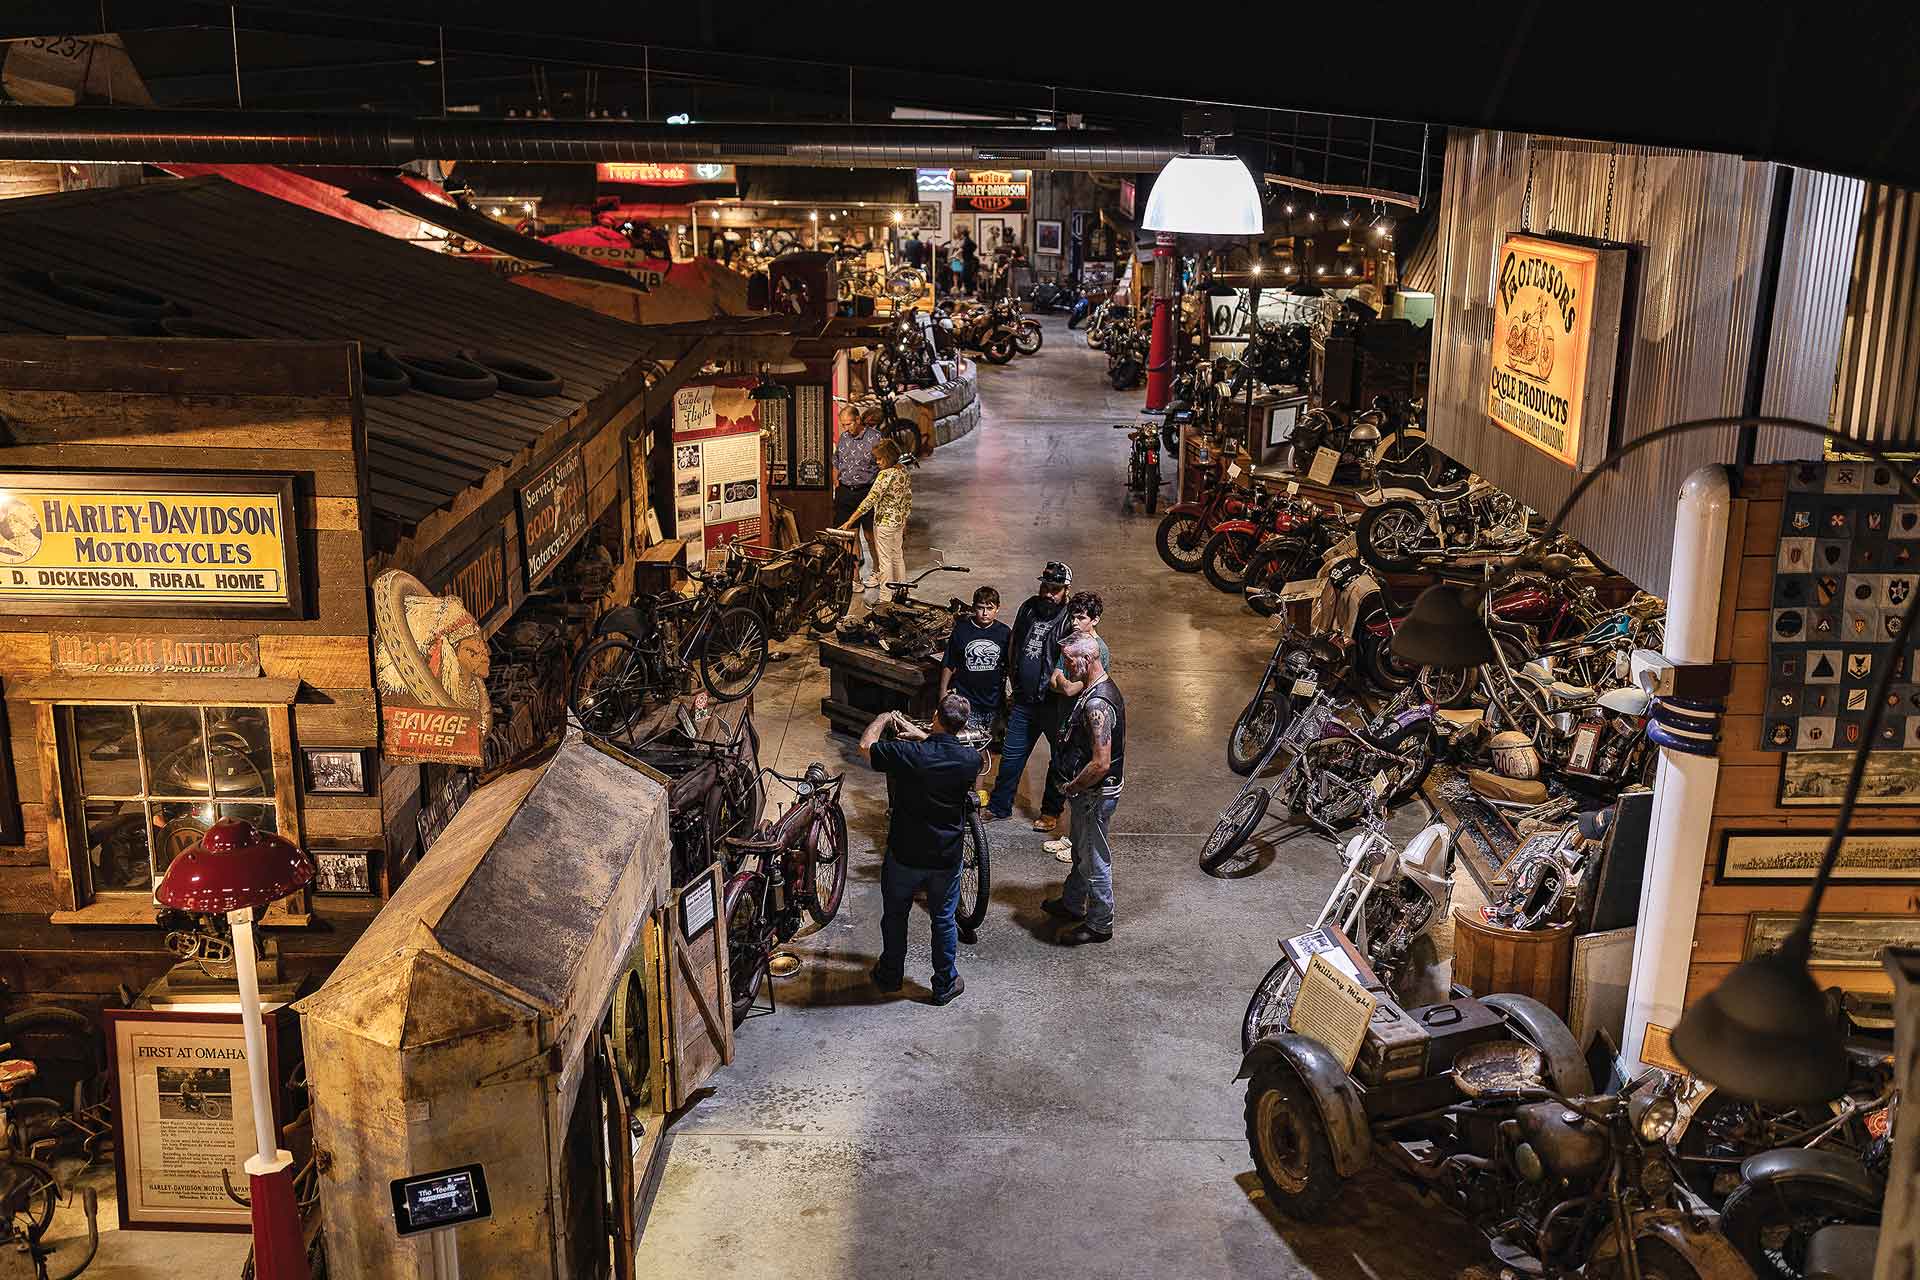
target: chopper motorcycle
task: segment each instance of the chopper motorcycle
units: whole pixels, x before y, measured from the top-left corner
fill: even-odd
[[[1480,481],[1454,496],[1420,502],[1397,498],[1370,507],[1363,513],[1357,531],[1359,553],[1373,569],[1388,573],[1416,572],[1425,558],[1449,559],[1465,555],[1512,552],[1524,546],[1530,537],[1531,512],[1502,490]]]
[[[1513,993],[1464,997],[1410,1010],[1382,1001],[1352,1073],[1319,1041],[1291,1031],[1267,1036],[1245,1053],[1239,1077],[1249,1081],[1244,1112],[1249,1144],[1263,1188],[1282,1213],[1303,1221],[1322,1217],[1351,1178],[1376,1161],[1474,1223],[1502,1267],[1549,1280],[1751,1280],[1752,1271],[1727,1239],[1711,1230],[1703,1206],[1679,1177],[1664,1141],[1677,1109],[1652,1086],[1661,1072],[1648,1070],[1616,1094],[1593,1094],[1589,1070],[1564,1022],[1539,1002]],[[1385,1024],[1414,1028],[1407,1039],[1420,1053],[1383,1052]]]

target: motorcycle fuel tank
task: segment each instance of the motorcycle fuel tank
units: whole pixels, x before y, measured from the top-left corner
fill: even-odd
[[[1523,1105],[1516,1112],[1522,1133],[1550,1175],[1558,1179],[1577,1180],[1594,1176],[1605,1170],[1610,1151],[1607,1131],[1602,1125],[1558,1102],[1547,1101]]]

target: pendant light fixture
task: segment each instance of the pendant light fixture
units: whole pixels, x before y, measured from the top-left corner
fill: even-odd
[[[1216,154],[1215,139],[1231,134],[1231,117],[1225,112],[1203,110],[1186,112],[1182,131],[1196,142],[1197,151],[1177,155],[1165,165],[1152,187],[1141,226],[1143,230],[1187,235],[1258,236],[1264,231],[1265,215],[1259,187],[1243,161],[1233,154]]]

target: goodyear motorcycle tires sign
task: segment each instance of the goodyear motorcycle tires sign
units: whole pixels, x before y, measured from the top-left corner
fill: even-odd
[[[1493,425],[1577,470],[1590,470],[1606,452],[1611,422],[1628,254],[1625,249],[1606,249],[1515,233],[1508,235],[1495,259],[1492,296],[1494,320],[1487,409]]]
[[[284,476],[245,474],[0,472],[0,613],[292,618],[300,616],[302,598],[291,479]]]

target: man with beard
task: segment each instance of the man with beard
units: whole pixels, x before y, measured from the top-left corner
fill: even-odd
[[[1001,764],[983,821],[1009,818],[1021,776],[1040,737],[1052,735],[1058,718],[1049,682],[1059,655],[1071,569],[1057,560],[1046,565],[1039,579],[1039,592],[1019,606],[1006,655],[1013,688]],[[1035,831],[1055,832],[1065,802],[1053,770],[1049,769]]]
[[[1066,720],[1056,772],[1068,774],[1063,787],[1071,802],[1072,869],[1059,896],[1042,901],[1044,911],[1068,925],[1054,939],[1069,946],[1106,942],[1112,939],[1114,912],[1109,826],[1124,784],[1125,701],[1104,667],[1099,640],[1090,635],[1076,635],[1066,641],[1063,650],[1067,678],[1081,689]]]

